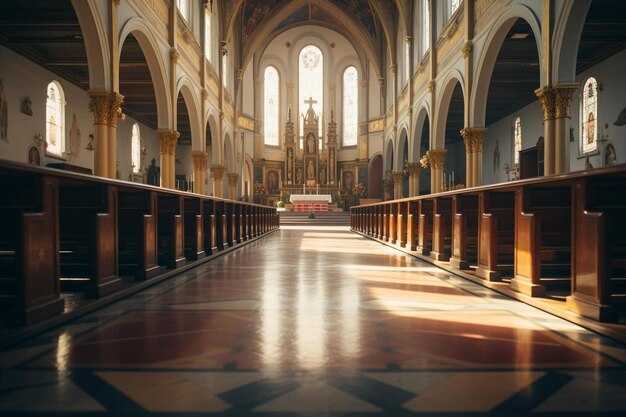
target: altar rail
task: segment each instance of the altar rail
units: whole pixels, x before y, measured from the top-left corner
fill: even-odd
[[[488,281],[502,281],[509,284],[511,290],[532,297],[547,297],[566,300],[566,308],[579,315],[598,321],[614,321],[626,305],[626,165],[459,190],[354,207],[350,210],[352,230],[432,261],[451,269]]]
[[[208,256],[261,236],[279,227],[279,218],[275,209],[269,207],[73,173],[0,160],[0,323],[6,326],[30,324],[59,315],[64,309],[64,303],[60,296],[61,291],[80,292],[87,298],[97,298],[117,292],[130,281],[145,281],[180,268],[188,262],[196,262]]]

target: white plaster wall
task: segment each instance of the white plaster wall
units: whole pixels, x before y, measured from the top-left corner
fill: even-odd
[[[65,97],[65,128],[66,150],[69,145],[69,136],[74,113],[81,133],[81,141],[78,157],[72,157],[68,163],[94,170],[94,152],[85,149],[89,141],[89,134],[94,133],[93,117],[88,108],[89,99],[86,91],[63,79],[42,67],[18,55],[4,47],[0,46],[0,78],[4,83],[4,92],[8,106],[8,132],[9,143],[0,142],[0,158],[23,162],[28,162],[27,151],[33,143],[33,136],[39,132],[45,140],[47,84],[55,79],[63,89]],[[125,180],[130,172],[131,136],[132,125],[137,121],[128,116],[125,121],[118,120],[117,141],[120,177]],[[154,131],[139,122],[141,134],[147,148],[146,166],[154,157],[159,165],[159,142]],[[29,96],[32,102],[33,116],[28,116],[20,112],[20,99],[24,96]],[[43,157],[43,164],[54,162],[64,162],[57,158]]]

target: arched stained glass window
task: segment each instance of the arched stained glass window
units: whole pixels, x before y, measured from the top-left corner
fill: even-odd
[[[514,155],[514,163],[517,164],[519,163],[519,153],[522,149],[522,132],[521,121],[520,117],[516,117],[514,124],[514,145],[513,149]]]
[[[265,68],[264,79],[264,142],[266,145],[279,146],[279,114],[280,110],[279,103],[279,75],[277,69],[271,65]]]
[[[581,113],[581,153],[583,154],[596,151],[597,147],[597,122],[598,118],[597,101],[597,82],[594,77],[590,77],[585,82],[582,94]]]
[[[47,89],[46,112],[46,139],[47,145],[46,152],[59,156],[62,156],[65,149],[64,124],[64,106],[65,104],[63,91],[61,87],[57,82],[53,81],[48,84]]]
[[[179,12],[184,19],[185,21],[189,22],[190,20],[190,4],[189,0],[177,0],[177,5]]]
[[[422,24],[421,53],[423,57],[429,49],[430,45],[430,19],[429,0],[421,0],[421,22]]]
[[[312,106],[319,118],[319,131],[318,133],[321,143],[323,134],[323,106],[324,92],[323,55],[320,49],[313,45],[308,45],[301,50],[299,56],[299,110],[301,114],[305,114],[309,106],[305,101],[311,98],[315,101]],[[301,117],[299,121],[300,139],[300,147],[302,150],[303,142],[303,121]]]
[[[357,145],[358,135],[358,72],[354,66],[350,66],[344,71],[343,78],[343,146],[353,146]]]
[[[212,60],[212,32],[211,34],[212,28],[212,14],[208,6],[205,15],[205,54],[207,59],[211,62]]]
[[[455,13],[462,3],[462,0],[449,0],[449,16],[447,17],[450,17]]]
[[[132,127],[131,142],[131,159],[133,167],[133,173],[140,173],[141,167],[141,145],[140,130],[139,126],[136,122]]]

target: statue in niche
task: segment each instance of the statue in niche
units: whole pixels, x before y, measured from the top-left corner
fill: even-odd
[[[322,168],[321,170],[320,168],[319,181],[322,184],[326,184],[326,170]]]
[[[41,166],[41,157],[39,149],[35,146],[31,146],[28,151],[28,163],[32,165],[39,166]]]
[[[75,159],[79,155],[81,139],[81,132],[75,114],[73,114],[73,119],[69,135],[69,152],[67,152],[67,155],[72,155]]]
[[[296,182],[297,184],[301,184],[302,182],[302,169],[300,168],[298,168],[296,172]]]
[[[31,97],[26,96],[21,99],[20,104],[20,112],[26,115],[31,116],[33,115],[32,106],[32,102],[30,98]]]
[[[278,188],[278,176],[276,171],[273,170],[268,172],[267,184],[268,194],[277,194]]]
[[[307,137],[307,143],[308,153],[310,154],[314,154],[315,152],[315,139],[313,134],[309,134]]]
[[[4,84],[2,79],[0,79],[0,140],[8,143],[9,142],[7,133],[8,129],[8,106],[4,91]]]
[[[500,168],[500,160],[499,143],[497,139],[496,141],[496,145],[494,150],[493,159],[493,172],[495,175],[496,171]]]
[[[613,166],[617,164],[617,157],[615,148],[613,144],[609,143],[606,147],[604,153],[604,165],[607,166]]]
[[[307,168],[307,177],[310,178],[314,178],[315,176],[315,172],[313,162],[312,160],[309,160]]]

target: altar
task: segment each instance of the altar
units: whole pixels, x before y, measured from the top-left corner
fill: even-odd
[[[294,205],[293,212],[328,212],[328,204],[332,202],[332,198],[330,194],[292,194],[290,197],[290,202]]]

